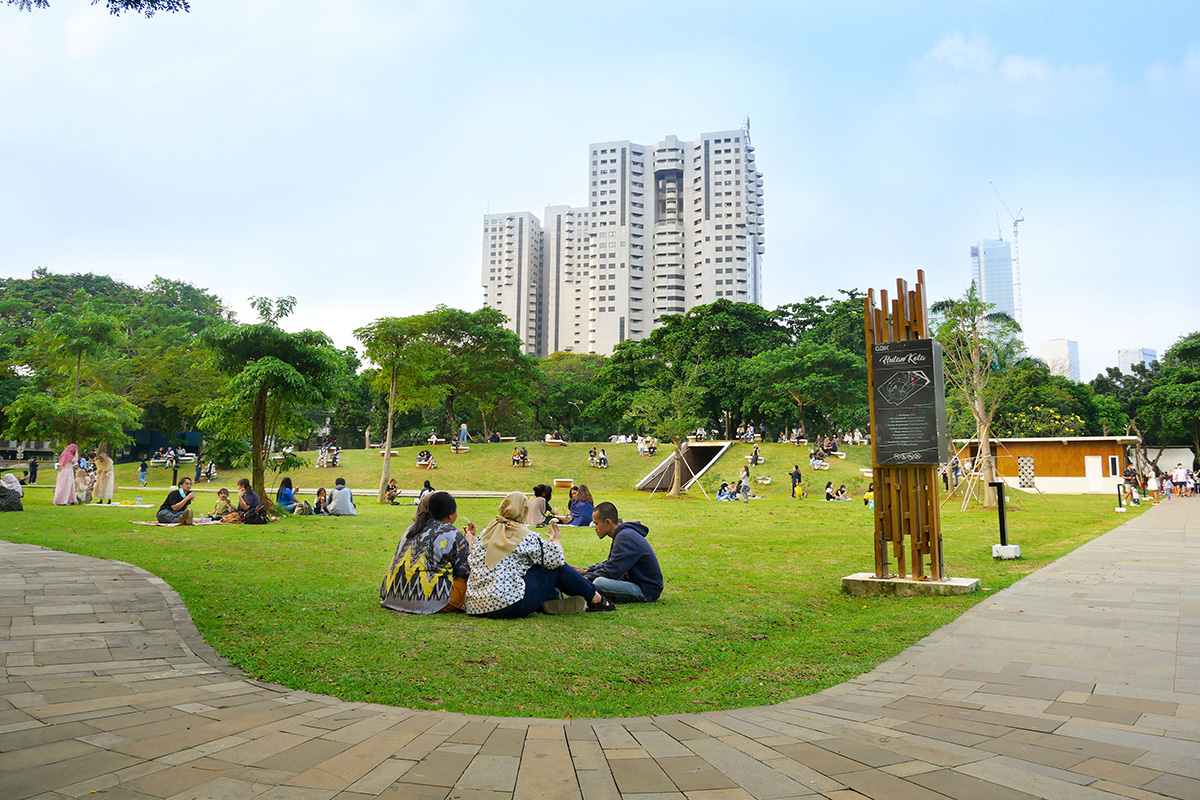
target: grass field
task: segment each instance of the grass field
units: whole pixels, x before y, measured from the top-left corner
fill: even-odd
[[[816,500],[826,480],[847,484],[861,496],[869,450],[859,447],[827,474],[805,473],[810,498],[792,502],[786,474],[802,452],[788,445],[764,445],[767,464],[754,471],[776,479],[750,504],[710,502],[697,492],[678,501],[629,489],[658,460],[639,457],[633,445],[607,446],[611,470],[586,468],[586,444],[554,449],[530,444],[534,467],[516,470],[509,466],[510,446],[478,446],[458,457],[438,448],[442,468],[431,473],[413,468],[416,448],[405,448],[393,463],[402,486],[415,488],[428,476],[438,489],[522,489],[563,476],[590,485],[598,499],[616,502],[624,518],[646,521],[667,578],[666,592],[658,604],[622,607],[614,613],[500,622],[454,615],[408,616],[378,608],[377,589],[413,508],[378,504],[361,496],[357,518],[289,518],[268,526],[149,527],[130,525],[129,519],[152,519],[154,509],[53,507],[47,489],[27,491],[26,513],[0,515],[0,537],[134,563],[166,579],[181,593],[205,639],[254,677],[350,699],[475,713],[554,717],[668,713],[756,705],[810,693],[863,673],[947,622],[981,599],[1131,517],[1112,515],[1110,497],[1055,496],[1055,512],[1039,497],[1024,497],[1025,510],[1010,514],[1010,538],[1022,546],[1022,561],[993,562],[989,548],[997,540],[994,511],[944,511],[945,556],[950,575],[982,578],[985,593],[960,598],[855,599],[840,592],[840,577],[872,568],[870,515],[860,502],[828,504]],[[378,483],[379,455],[347,451],[340,471],[306,469],[292,475],[300,487],[311,489],[344,475],[351,486],[372,488]],[[600,561],[608,548],[587,529],[566,529],[562,543],[572,564]],[[705,483],[735,476],[749,448],[738,444],[706,477]],[[463,499],[459,515],[482,526],[494,515],[497,501]],[[157,470],[154,489],[120,490],[118,500],[140,495],[158,507],[170,478]],[[127,486],[135,469],[123,466],[117,482]],[[237,475],[222,475],[217,484],[231,486]]]

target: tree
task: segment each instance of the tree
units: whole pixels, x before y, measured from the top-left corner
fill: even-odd
[[[224,324],[206,329],[200,337],[213,350],[215,367],[229,377],[221,397],[207,403],[202,409],[201,424],[203,429],[224,439],[235,439],[244,434],[248,419],[251,448],[252,484],[255,492],[264,498],[265,481],[264,476],[265,448],[270,437],[285,435],[305,423],[296,408],[306,405],[327,405],[336,401],[340,390],[339,378],[344,359],[323,333],[309,330],[293,333],[282,330],[277,323],[294,308],[295,298],[285,297],[273,303],[268,298],[254,298],[253,303],[262,321],[251,324]]]
[[[1200,331],[1183,337],[1167,351],[1162,362],[1161,378],[1148,394],[1148,402],[1170,430],[1178,437],[1185,437],[1190,441],[1195,453],[1200,454]]]
[[[980,299],[976,286],[973,282],[962,298],[941,300],[933,304],[931,311],[939,317],[935,325],[935,337],[942,343],[945,357],[949,363],[948,377],[972,415],[979,447],[977,463],[982,469],[984,480],[984,504],[990,507],[996,504],[995,490],[990,486],[995,480],[995,468],[990,448],[991,426],[997,410],[1004,397],[1007,386],[999,377],[999,372],[1013,355],[1020,352],[1019,327],[1006,313],[993,311],[995,306]]]
[[[92,310],[84,298],[80,297],[78,307],[69,311],[56,313],[44,321],[43,328],[53,345],[74,359],[74,375],[72,395],[72,404],[78,400],[84,355],[96,355],[116,345],[119,340],[119,330],[116,321]],[[73,443],[78,437],[78,419],[74,411],[68,409],[70,416],[69,438]]]
[[[494,408],[505,398],[524,397],[536,376],[535,359],[524,354],[521,340],[504,326],[507,318],[499,311],[486,307],[472,313],[439,305],[428,317],[428,327],[424,337],[426,344],[434,350],[434,366],[431,371],[431,388],[441,395],[451,435],[457,429],[456,404],[463,401],[473,402],[482,409]]]
[[[601,389],[598,377],[607,359],[603,355],[557,352],[539,361],[537,365],[538,377],[534,384],[530,403],[535,421],[541,430],[569,429],[574,425],[576,432],[573,437],[581,441],[591,440],[586,424],[589,405],[599,396]]]
[[[129,12],[143,14],[148,18],[153,16],[156,12],[166,12],[191,11],[187,0],[106,0],[106,4],[110,14],[118,16],[122,13]],[[49,0],[3,0],[6,5],[15,6],[22,11],[30,11],[35,8],[44,9],[50,6]],[[92,5],[98,4],[101,0],[91,0]]]
[[[132,440],[124,431],[138,427],[141,409],[119,396],[105,392],[95,392],[85,387],[76,395],[70,397],[34,391],[22,392],[5,410],[8,423],[4,436],[15,440],[44,439],[67,440],[85,445],[102,446],[123,444]]]
[[[780,306],[774,313],[775,318],[781,326],[789,332],[794,341],[809,341],[815,343],[829,344],[856,354],[865,360],[866,354],[863,309],[863,296],[857,289],[845,290],[838,290],[843,297],[835,299],[824,296],[806,298],[803,302]]]
[[[703,391],[694,383],[695,375],[694,370],[686,380],[675,384],[669,392],[656,388],[647,388],[635,393],[625,418],[640,428],[645,428],[657,438],[671,440],[673,447],[673,479],[669,496],[678,498],[682,492],[684,459],[683,446],[688,435],[705,421],[699,409],[703,398]]]
[[[377,384],[385,387],[388,395],[385,437],[383,447],[383,464],[378,492],[378,502],[385,503],[389,478],[394,419],[397,410],[405,411],[440,402],[443,398],[446,388],[434,383],[434,369],[438,351],[430,346],[426,338],[432,327],[432,316],[427,314],[401,318],[381,318],[353,333],[365,347],[365,356],[378,365]]]
[[[802,340],[795,345],[786,345],[758,354],[743,364],[743,381],[753,389],[746,407],[747,412],[786,418],[793,409],[804,426],[829,422],[833,411],[865,395],[865,362],[860,356],[832,345]]]

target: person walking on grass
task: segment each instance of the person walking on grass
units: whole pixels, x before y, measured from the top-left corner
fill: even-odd
[[[614,603],[641,602],[656,602],[664,589],[663,575],[655,553],[647,539],[649,532],[648,526],[636,521],[625,522],[620,519],[615,505],[610,502],[602,502],[594,508],[593,517],[597,538],[612,538],[608,556],[605,560],[580,571],[584,578],[590,580],[600,594]]]
[[[190,526],[193,522],[193,512],[189,506],[196,496],[192,489],[193,480],[189,477],[182,477],[179,482],[178,486],[170,492],[158,511],[156,517],[158,522],[165,524],[181,523]]]
[[[791,482],[791,498],[795,499],[797,495],[797,489],[799,489],[801,498],[807,497],[802,485],[802,474],[797,463],[790,474]]]

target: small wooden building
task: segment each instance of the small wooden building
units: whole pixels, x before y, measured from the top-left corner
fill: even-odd
[[[1123,480],[1123,473],[1129,461],[1127,448],[1138,445],[1139,439],[1133,436],[1109,437],[1049,437],[992,439],[991,444],[997,475],[1009,485],[1021,489],[1036,489],[1048,493],[1076,494],[1089,493],[1112,493]],[[974,465],[978,452],[978,440],[954,440],[955,449],[960,459],[970,459]]]

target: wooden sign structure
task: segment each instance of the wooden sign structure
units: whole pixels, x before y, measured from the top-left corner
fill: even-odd
[[[867,380],[870,408],[875,514],[875,578],[897,577],[889,569],[889,548],[895,561],[898,577],[914,580],[945,580],[938,496],[938,467],[936,463],[880,463],[881,428],[877,410],[877,389],[883,388],[885,398],[891,386],[877,387],[873,356],[881,343],[929,341],[930,337],[924,270],[918,270],[916,287],[910,291],[904,279],[897,279],[896,297],[890,299],[887,290],[879,291],[879,306],[875,301],[875,290],[871,289],[864,299],[865,336],[868,359]],[[940,352],[937,348],[937,373],[941,375]],[[905,539],[911,549],[906,564]],[[895,382],[894,373],[887,381]]]

